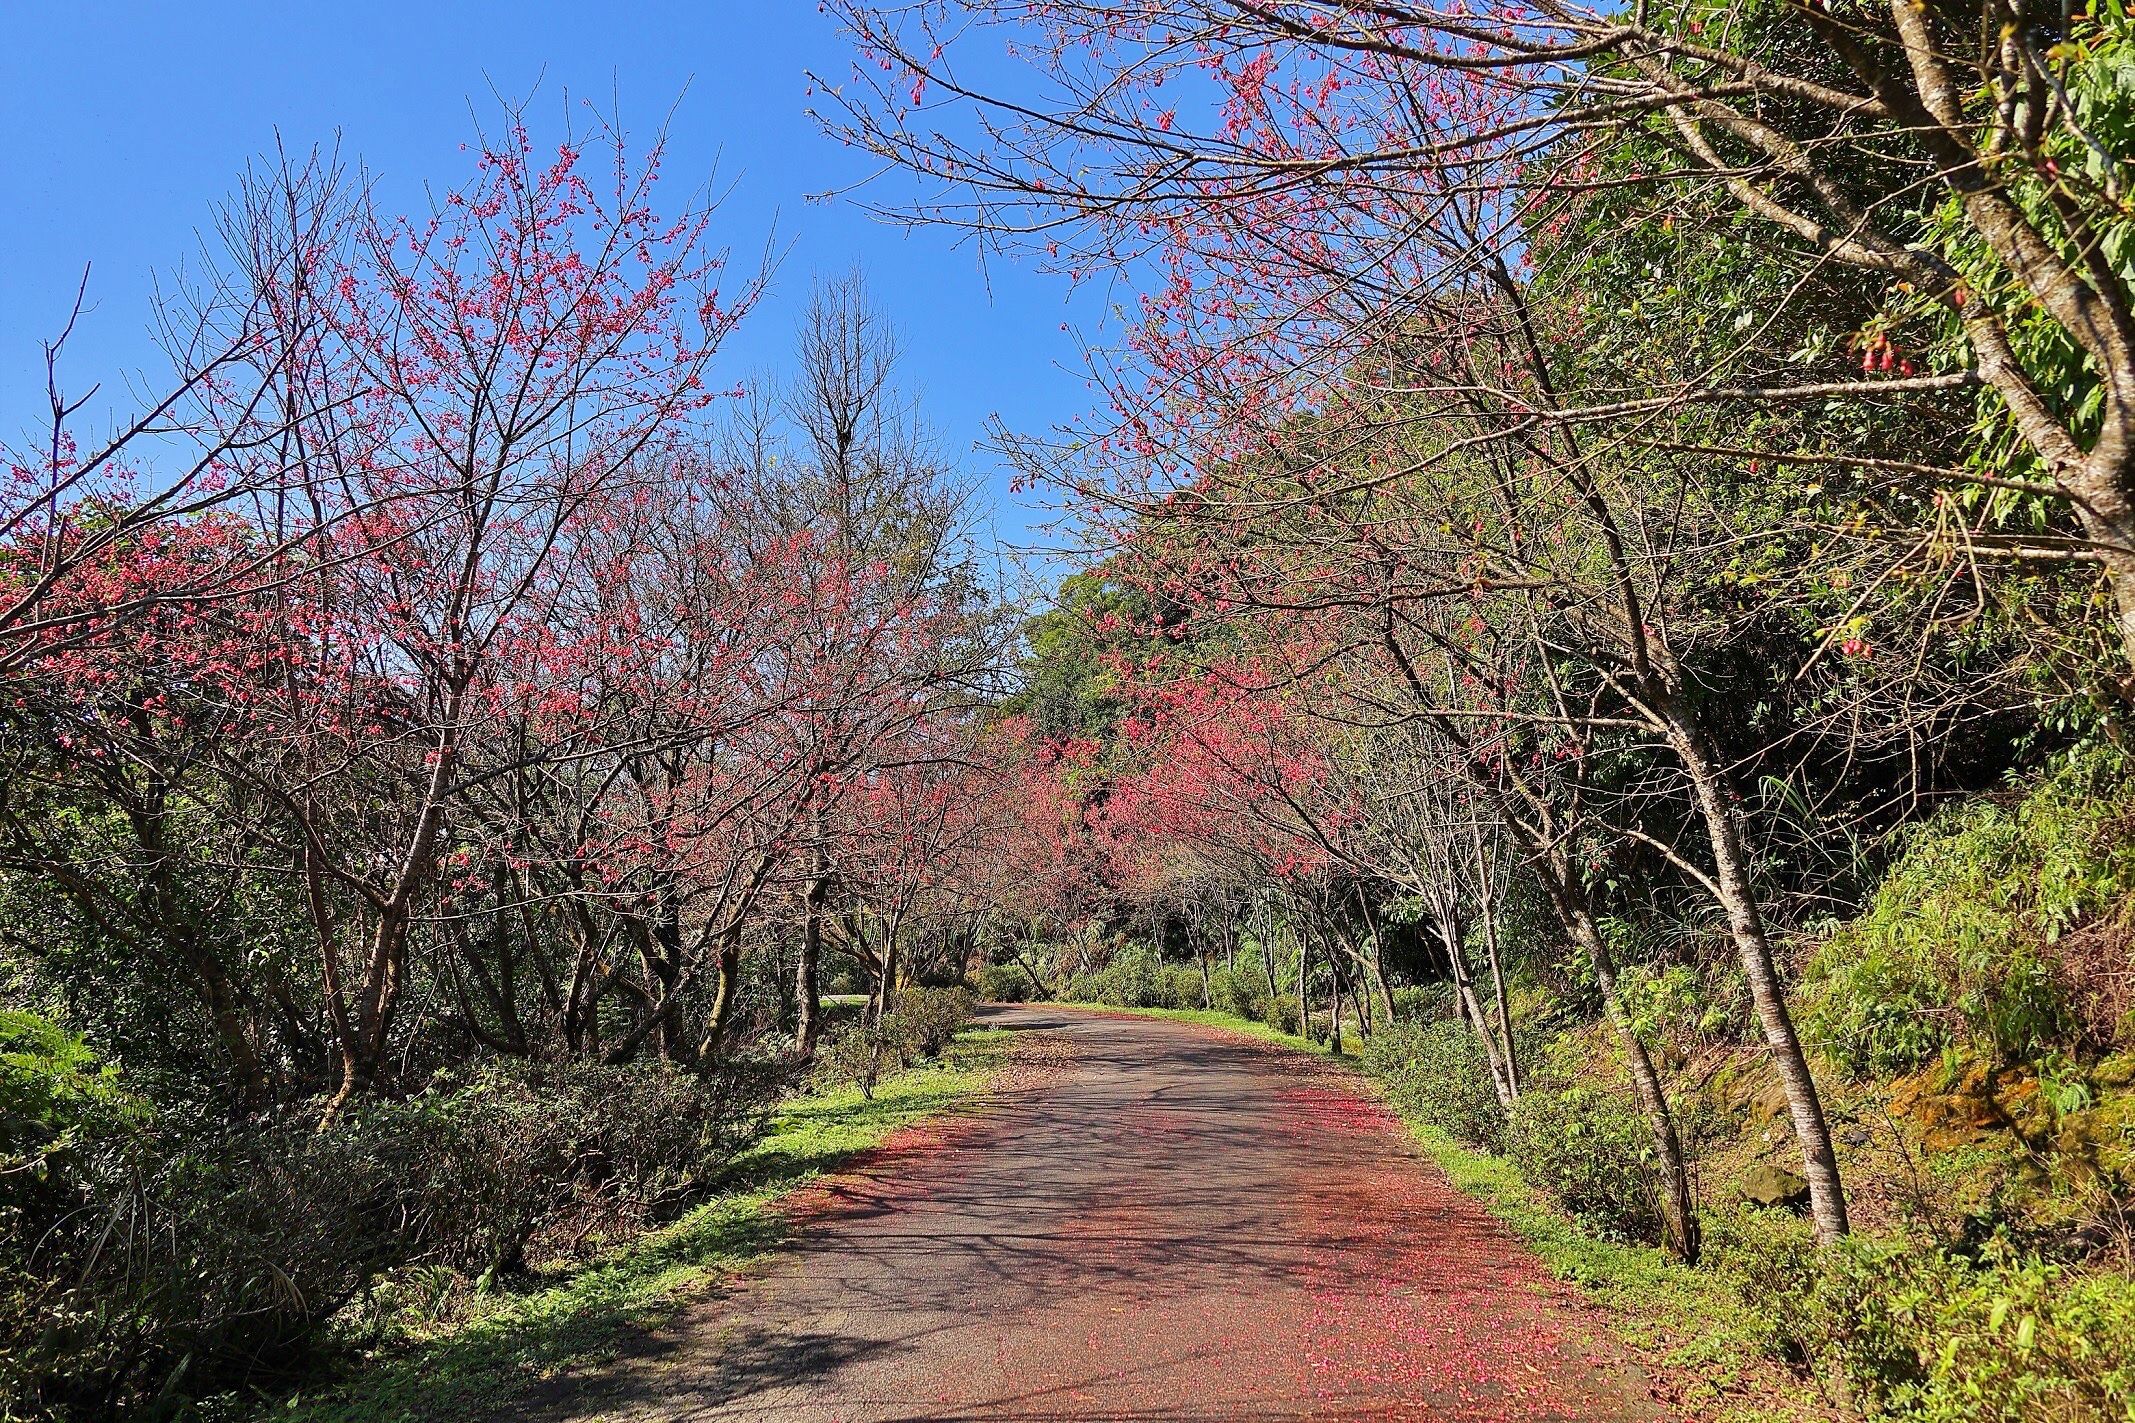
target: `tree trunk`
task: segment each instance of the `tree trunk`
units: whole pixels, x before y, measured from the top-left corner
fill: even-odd
[[[1510,1084],[1495,1030],[1474,989],[1472,977],[1467,970],[1464,951],[1450,931],[1453,926],[1444,926],[1448,956],[1453,968],[1456,998],[1464,1016],[1483,1047],[1494,1093],[1502,1106],[1509,1109],[1517,1093]]]
[[[1369,965],[1373,991],[1377,994],[1379,1000],[1384,1022],[1390,1027],[1396,1022],[1395,1010],[1375,945],[1374,951]]]
[[[1575,881],[1561,845],[1532,833],[1532,827],[1515,825],[1537,849],[1536,863],[1558,920],[1576,946],[1584,950],[1592,962],[1608,1018],[1618,1040],[1641,1112],[1647,1119],[1662,1171],[1660,1211],[1669,1248],[1682,1260],[1695,1264],[1700,1253],[1700,1230],[1688,1164],[1660,1076],[1620,1000],[1612,956],[1585,903],[1581,887]]]
[[[882,966],[877,988],[875,1008],[875,1021],[878,1028],[894,1010],[901,968],[901,914],[888,923],[882,953]]]
[[[1817,1088],[1779,979],[1749,867],[1739,814],[1723,770],[1708,741],[1678,702],[1670,701],[1671,731],[1690,778],[1714,858],[1718,896],[1727,917],[1757,1015],[1788,1101],[1793,1130],[1802,1155],[1810,1193],[1810,1213],[1820,1245],[1832,1244],[1849,1232],[1848,1212],[1832,1139]]]
[[[1618,994],[1613,960],[1591,916],[1581,909],[1574,912],[1573,934],[1593,962],[1605,1008],[1623,1050],[1636,1097],[1654,1135],[1657,1152],[1661,1159],[1663,1224],[1670,1248],[1685,1262],[1695,1263],[1700,1253],[1700,1231],[1687,1161],[1661,1079],[1643,1042],[1638,1037]]]
[[[1302,931],[1294,934],[1298,953],[1297,998],[1299,1035],[1308,1043],[1314,1041],[1308,994],[1309,947]]]
[[[1333,1055],[1340,1056],[1342,1052],[1341,1040],[1343,979],[1338,960],[1330,951],[1329,959],[1331,972],[1329,1015],[1329,1048]]]
[[[804,922],[794,981],[796,1012],[795,1051],[803,1060],[813,1058],[820,1033],[820,997],[818,981],[822,931],[822,921],[816,880],[809,889],[810,908]]]
[[[1280,1000],[1280,991],[1273,967],[1273,921],[1270,913],[1266,933],[1261,936],[1259,947],[1269,996],[1270,1010],[1279,1014]]]
[[[739,930],[733,930],[723,935],[717,953],[718,980],[707,1022],[697,1053],[700,1062],[711,1063],[720,1050],[737,1001],[740,963]]]
[[[1477,864],[1477,881],[1480,893],[1483,930],[1505,1060],[1505,1080],[1510,1101],[1516,1101],[1521,1088],[1517,1049],[1509,1014],[1509,1002],[1497,932],[1498,904],[1494,881],[1479,829],[1471,824],[1470,833]]]

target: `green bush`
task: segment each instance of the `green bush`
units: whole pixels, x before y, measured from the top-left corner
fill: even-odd
[[[1487,1058],[1473,1030],[1465,1024],[1441,1019],[1423,1023],[1398,1021],[1372,1035],[1363,1045],[1359,1058],[1365,1069],[1384,1083],[1397,1102],[1425,1121],[1468,1144],[1499,1153],[1505,1148],[1507,1117],[1491,1080]]]
[[[1452,988],[1450,984],[1436,983],[1430,985],[1401,987],[1389,991],[1396,1021],[1413,1023],[1445,1018],[1451,1015]]]
[[[1764,1345],[1777,1357],[1812,1372],[1869,1416],[1923,1423],[2076,1423],[2080,1420],[2135,1420],[2135,1281],[2114,1273],[2084,1274],[2041,1260],[1976,1261],[1921,1243],[1853,1238],[1837,1248],[1817,1251],[1806,1223],[1789,1213],[1751,1207],[1707,1216],[1707,1263],[1738,1291],[1768,1332]]]
[[[1269,1001],[1264,981],[1243,969],[1213,969],[1210,978],[1210,994],[1213,1006],[1216,1010],[1253,1021],[1266,1021]]]
[[[1259,1015],[1261,1021],[1283,1033],[1295,1035],[1300,1031],[1301,1023],[1297,998],[1292,994],[1284,992],[1271,1001],[1263,1000],[1263,1012]]]
[[[747,1060],[726,1064],[717,1074],[692,1074],[660,1062],[615,1066],[591,1063],[531,1064],[505,1060],[446,1077],[411,1102],[367,1105],[352,1113],[346,1127],[376,1159],[391,1163],[408,1194],[402,1205],[411,1238],[428,1244],[422,1258],[481,1275],[519,1268],[534,1234],[577,1216],[653,1211],[683,1198],[754,1133],[775,1094],[781,1073],[768,1063]]]
[[[46,1161],[64,1151],[85,1133],[109,1132],[134,1113],[133,1106],[119,1084],[116,1069],[99,1061],[81,1039],[43,1018],[20,1012],[0,1012],[0,1177],[37,1179]]]
[[[920,1058],[937,1058],[974,1015],[978,1002],[970,991],[961,987],[945,988],[915,987],[902,990],[883,1028],[905,1064]]]
[[[1295,997],[1287,994],[1269,995],[1264,971],[1254,962],[1242,961],[1238,968],[1212,970],[1210,980],[1210,999],[1215,1009],[1247,1020],[1264,1024],[1288,1033],[1297,1032],[1298,1021]],[[1197,997],[1188,1007],[1201,1006]]]
[[[1115,954],[1103,968],[1075,975],[1071,979],[1063,996],[1070,1001],[1126,1007],[1176,1007],[1175,996],[1164,965],[1150,949],[1131,945]],[[1199,998],[1197,981],[1194,998]]]
[[[830,1034],[820,1043],[810,1071],[811,1082],[819,1091],[833,1091],[847,1087],[857,1087],[864,1098],[870,1099],[884,1072],[894,1064],[898,1052],[884,1029],[871,1023],[852,1023]]]
[[[1859,1400],[1891,1417],[1925,1423],[1986,1419],[2023,1423],[2065,1423],[2101,1419],[2135,1420],[2135,1283],[2115,1274],[2077,1275],[2060,1266],[2033,1260],[1997,1268],[1980,1266],[1937,1251],[1866,1249],[1842,1252],[1832,1266],[1827,1284],[1847,1324],[1837,1340],[1837,1356]]]
[[[1507,1118],[1504,1148],[1528,1180],[1544,1188],[1587,1227],[1605,1238],[1656,1244],[1663,1239],[1660,1186],[1652,1134],[1626,1090],[1559,1072],[1538,1073],[1530,1078]]]
[[[520,1265],[535,1238],[659,1210],[682,1199],[754,1131],[778,1086],[778,1070],[759,1063],[698,1077],[663,1066],[537,1065],[512,1062],[442,1079],[410,1101],[356,1104],[319,1130],[315,1106],[234,1124],[175,1110],[77,1111],[9,1200],[0,1235],[0,1390],[25,1416],[96,1418],[156,1411],[157,1400],[207,1396],[288,1361],[384,1271],[421,1264],[486,1274]],[[30,1073],[10,1054],[0,1073],[17,1096]]]
[[[1626,1011],[1639,1038],[1681,1058],[1715,1042],[1740,1040],[1750,1025],[1747,987],[1737,964],[1702,967],[1684,963],[1630,963],[1620,971],[1618,988]]]
[[[1830,937],[1815,954],[1805,977],[1807,1029],[1825,1051],[1857,1076],[1911,1071],[1930,1061],[1957,1031],[1977,1050],[2008,1061],[2030,1061],[2088,1040],[2107,1047],[2127,1032],[2117,1003],[2091,1001],[2086,991],[2102,976],[2066,959],[2063,946],[2072,930],[2116,920],[2127,913],[2135,890],[2135,787],[2121,777],[2116,759],[2102,752],[2071,758],[2015,805],[1978,798],[1915,829],[1863,914]]]
[[[1019,966],[1011,964],[987,964],[978,969],[973,976],[973,986],[977,996],[983,1001],[1016,1003],[1028,1001],[1032,991],[1031,977]]]

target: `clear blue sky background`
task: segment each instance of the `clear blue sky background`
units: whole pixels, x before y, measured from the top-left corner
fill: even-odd
[[[57,331],[87,262],[93,307],[68,349],[67,384],[104,383],[103,422],[116,411],[107,399],[166,370],[148,332],[152,279],[183,261],[246,161],[282,137],[292,149],[335,139],[374,173],[387,207],[419,209],[424,184],[450,185],[466,175],[473,114],[494,120],[497,94],[534,98],[535,121],[560,119],[565,94],[619,104],[626,128],[648,134],[673,107],[669,178],[691,188],[716,172],[722,239],[741,258],[759,253],[775,227],[783,254],[772,295],[727,348],[723,369],[737,378],[786,364],[795,317],[813,277],[859,266],[907,341],[906,377],[950,449],[991,482],[1001,537],[1021,543],[1033,515],[1017,506],[992,458],[972,449],[994,414],[1020,429],[1044,428],[1076,414],[1088,400],[1069,323],[1086,336],[1100,327],[1101,300],[1009,262],[981,263],[946,230],[886,227],[848,200],[808,201],[871,174],[873,162],[823,137],[809,117],[806,71],[843,76],[851,66],[841,38],[811,0],[659,0],[655,3],[563,3],[559,0],[300,3],[222,0],[0,0],[0,439],[12,442],[40,420],[45,401],[39,341]],[[911,194],[894,176],[867,191],[885,201]]]

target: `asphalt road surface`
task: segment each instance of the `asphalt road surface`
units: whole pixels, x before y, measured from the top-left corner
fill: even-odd
[[[1309,1058],[1219,1031],[1119,1015],[1034,1007],[990,1010],[987,1021],[1027,1035],[1029,1069],[976,1114],[915,1132],[812,1195],[797,1242],[556,1402],[556,1417],[880,1423],[884,1420],[1270,1420],[1279,1419],[1636,1420],[1659,1418],[1646,1386],[1606,1341],[1606,1329],[1412,1148],[1385,1109]]]

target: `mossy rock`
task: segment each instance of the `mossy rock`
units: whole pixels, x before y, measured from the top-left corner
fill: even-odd
[[[1751,1204],[1777,1208],[1792,1208],[1806,1204],[1809,1197],[1809,1185],[1803,1177],[1773,1163],[1761,1162],[1748,1167],[1737,1179],[1736,1188],[1742,1198]]]

